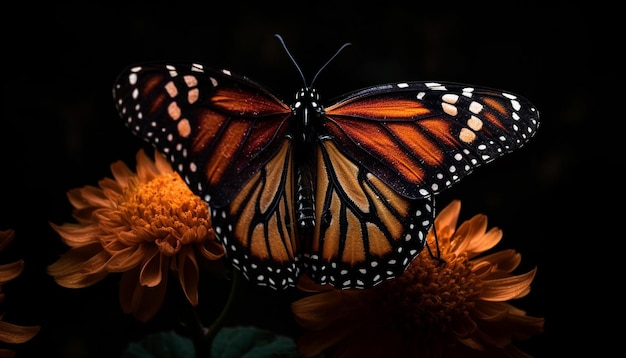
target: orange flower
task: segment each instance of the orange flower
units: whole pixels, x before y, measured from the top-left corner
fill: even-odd
[[[522,297],[529,293],[537,268],[520,275],[511,274],[521,261],[521,255],[513,250],[505,250],[487,255],[479,255],[495,246],[502,239],[502,231],[497,228],[487,229],[487,216],[479,214],[457,226],[461,204],[458,200],[450,203],[436,218],[435,225],[442,258],[446,263],[440,263],[425,251],[415,259],[402,276],[366,290],[341,290],[313,285],[312,280],[302,279],[299,287],[306,291],[323,291],[294,302],[291,307],[297,321],[306,331],[297,343],[302,355],[313,356],[325,351],[334,357],[522,357],[528,356],[513,345],[514,341],[529,338],[543,331],[544,319],[529,316],[506,301]],[[435,248],[435,237],[431,230],[428,236],[428,247]]]
[[[199,257],[215,261],[224,255],[224,249],[215,237],[211,224],[208,205],[192,193],[164,157],[156,154],[154,162],[141,149],[137,154],[136,175],[121,161],[112,164],[111,168],[114,179],[106,178],[99,182],[99,187],[90,186],[69,190],[68,197],[75,209],[73,214],[78,223],[66,223],[61,226],[50,224],[71,249],[48,267],[48,272],[59,285],[70,288],[81,288],[95,284],[111,273],[121,272],[120,300],[123,310],[144,322],[153,317],[163,304],[169,271],[176,272],[187,299],[193,306],[198,305]]]
[[[12,344],[19,344],[30,340],[40,331],[40,326],[21,326],[2,321],[2,315],[0,315],[0,342]],[[19,260],[14,262],[0,265],[0,286],[12,280],[20,275],[24,266],[24,260]],[[0,231],[0,252],[14,239],[15,234],[14,230],[10,230]],[[0,357],[14,357],[16,351],[5,349],[0,349]],[[4,298],[4,294],[0,292],[0,303]]]

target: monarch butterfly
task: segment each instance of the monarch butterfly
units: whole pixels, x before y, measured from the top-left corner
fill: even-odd
[[[306,272],[315,282],[341,288],[367,288],[401,274],[424,247],[427,233],[433,222],[434,210],[429,199],[471,173],[474,169],[522,146],[535,134],[539,124],[539,113],[529,101],[512,93],[454,83],[434,82],[405,82],[380,85],[355,91],[323,106],[313,85],[319,71],[309,85],[280,36],[276,35],[303,78],[304,87],[297,92],[293,103],[289,106],[260,84],[227,70],[217,70],[198,63],[180,64],[150,63],[129,67],[120,74],[114,85],[113,94],[118,112],[132,132],[166,155],[193,191],[210,205],[213,227],[231,262],[250,281],[279,290],[294,286],[300,274]]]

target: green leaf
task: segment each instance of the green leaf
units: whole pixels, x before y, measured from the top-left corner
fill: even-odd
[[[285,358],[302,357],[297,353],[295,343],[291,338],[253,327],[223,327],[214,339],[212,347],[212,358],[270,358],[281,357]]]
[[[131,342],[128,346],[126,350],[122,352],[120,358],[187,358],[195,356],[195,351],[193,343],[190,339],[180,336],[174,332],[161,332],[147,336],[139,342]]]

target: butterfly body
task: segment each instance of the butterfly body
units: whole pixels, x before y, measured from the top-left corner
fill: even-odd
[[[244,77],[198,64],[152,63],[125,69],[116,81],[114,95],[119,113],[131,130],[166,155],[193,191],[210,204],[213,225],[231,263],[252,282],[277,289],[292,287],[303,272],[318,283],[343,288],[367,288],[399,275],[422,250],[434,215],[430,197],[459,181],[477,167],[520,147],[534,135],[538,125],[539,114],[529,101],[510,93],[452,83],[408,82],[376,86],[353,92],[323,106],[316,90],[306,86],[297,92],[292,104],[287,105],[262,86]]]
[[[316,138],[316,134],[319,130],[317,127],[318,122],[324,113],[323,108],[319,103],[319,94],[313,89],[306,87],[298,91],[294,97],[294,102],[290,107],[292,111],[290,128],[293,128],[290,135],[294,140],[296,169],[297,177],[296,185],[297,189],[297,200],[296,204],[298,228],[301,238],[310,235],[315,225],[316,218],[315,207],[315,168],[314,145]]]

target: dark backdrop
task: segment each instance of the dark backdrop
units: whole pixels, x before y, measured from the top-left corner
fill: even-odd
[[[16,229],[16,240],[2,255],[2,263],[21,257],[27,262],[23,275],[2,287],[6,295],[4,320],[23,325],[42,325],[42,330],[33,340],[16,348],[20,356],[56,355],[70,357],[116,357],[128,342],[167,325],[167,314],[144,326],[120,312],[117,300],[117,277],[111,277],[88,289],[70,290],[57,286],[44,270],[67,249],[47,224],[72,221],[66,191],[110,176],[109,164],[120,159],[133,166],[135,154],[144,143],[131,135],[115,112],[110,90],[115,77],[125,66],[138,62],[156,60],[198,61],[239,72],[267,85],[287,101],[303,83],[273,34],[282,34],[308,80],[345,41],[353,43],[318,77],[317,86],[326,99],[366,86],[390,82],[417,80],[452,81],[505,89],[529,98],[541,112],[542,125],[536,137],[525,147],[481,169],[440,196],[441,206],[455,198],[463,200],[462,216],[487,213],[490,224],[505,230],[501,248],[516,248],[522,255],[521,273],[538,265],[538,273],[529,296],[513,303],[532,315],[546,317],[545,333],[519,345],[528,352],[540,356],[592,344],[588,339],[597,312],[589,300],[602,285],[594,283],[592,258],[603,256],[607,249],[589,253],[590,229],[604,224],[592,216],[600,207],[586,203],[585,198],[605,188],[591,186],[597,170],[603,141],[587,142],[601,133],[591,126],[609,129],[596,114],[604,106],[592,100],[600,70],[590,63],[597,55],[610,58],[601,25],[591,25],[589,14],[583,9],[553,10],[524,9],[513,4],[502,9],[393,7],[362,5],[319,8],[314,2],[299,3],[297,12],[266,5],[245,6],[236,2],[216,7],[213,3],[181,3],[164,6],[149,4],[104,8],[93,4],[17,10],[6,14],[3,23],[3,95],[0,161],[0,229]],[[283,299],[258,293],[251,295],[239,318],[244,322],[286,333],[293,332],[294,326],[278,324],[272,315],[286,316]]]

